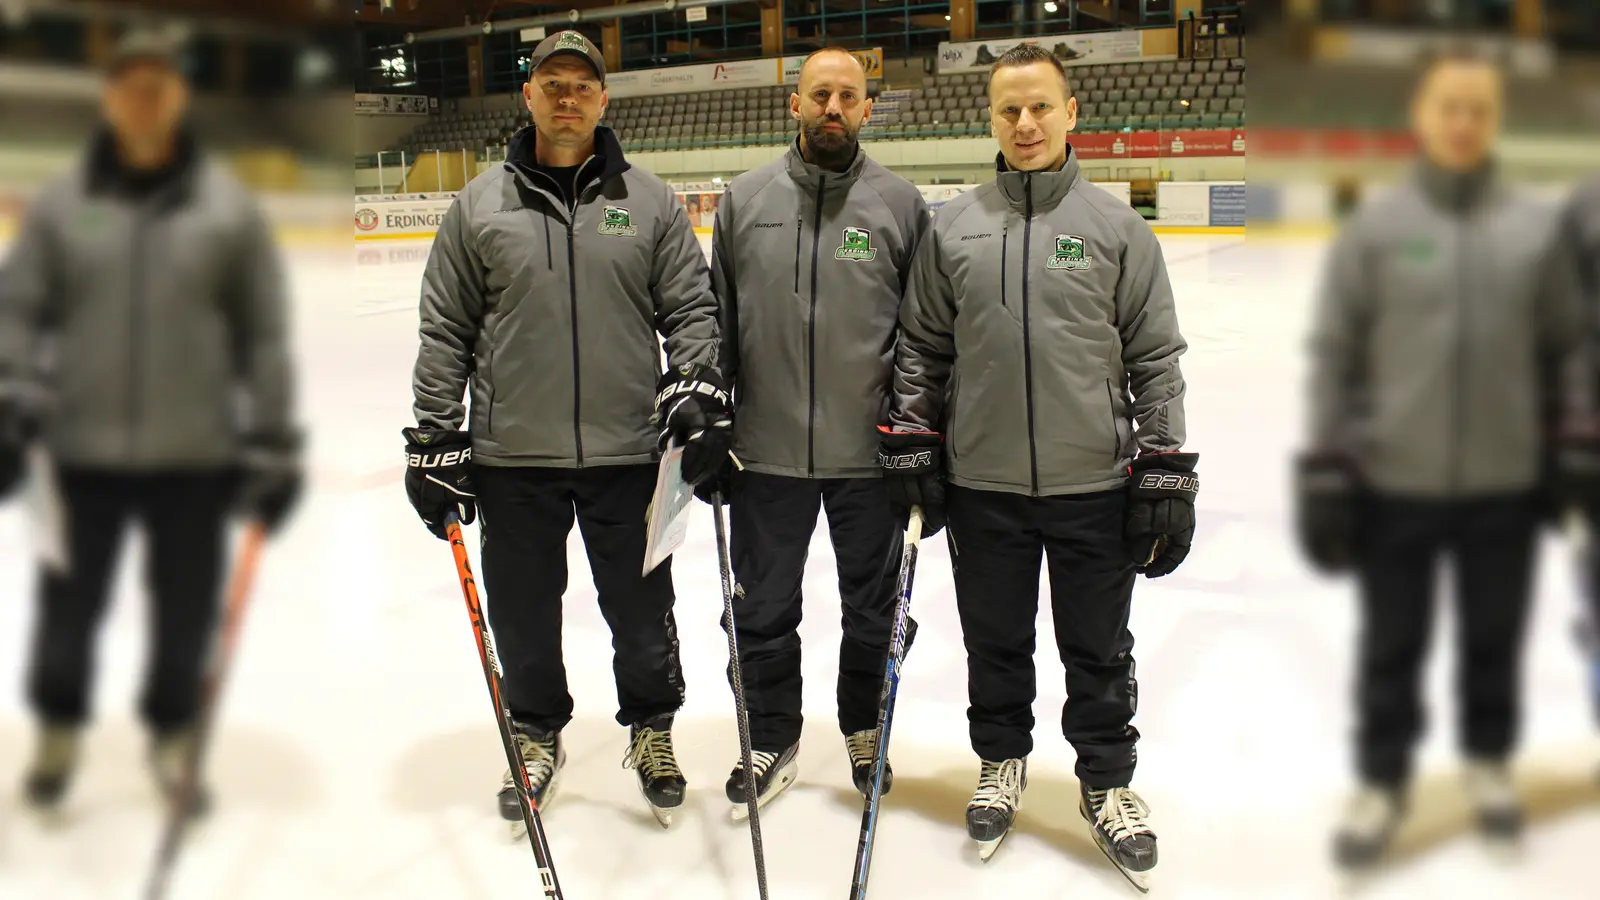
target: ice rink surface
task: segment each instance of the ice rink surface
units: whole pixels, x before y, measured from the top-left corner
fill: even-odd
[[[427,244],[358,245],[353,283],[347,254],[293,256],[296,330],[313,491],[290,529],[268,550],[210,768],[220,808],[193,837],[172,897],[211,900],[473,900],[539,896],[527,842],[511,843],[494,805],[504,763],[447,547],[425,533],[403,497],[399,429],[409,422],[417,286]],[[1152,896],[1188,900],[1293,900],[1338,896],[1328,861],[1328,833],[1348,785],[1348,680],[1355,619],[1348,585],[1310,577],[1286,534],[1288,457],[1299,443],[1304,337],[1320,246],[1228,237],[1163,238],[1185,335],[1189,448],[1202,454],[1197,545],[1177,575],[1138,584],[1133,619],[1140,685],[1138,789],[1151,805],[1162,852]],[[570,900],[745,900],[756,896],[748,830],[730,822],[721,786],[737,754],[710,513],[698,505],[690,542],[674,563],[688,699],[674,730],[691,794],[670,832],[655,825],[622,763],[627,732],[615,723],[609,641],[574,533],[564,640],[578,716],[567,732],[569,763],[559,798],[546,815],[557,870]],[[1096,851],[1077,812],[1072,753],[1058,731],[1064,688],[1046,609],[1041,609],[1036,744],[1017,830],[991,862],[980,864],[962,826],[978,763],[966,742],[964,662],[944,541],[925,544],[913,606],[922,626],[901,686],[892,749],[896,780],[879,825],[871,892],[874,898],[1127,898],[1134,892]],[[1594,898],[1589,865],[1600,837],[1594,774],[1600,760],[1582,666],[1568,632],[1576,607],[1566,547],[1549,539],[1526,669],[1523,785],[1531,807],[1529,841],[1520,862],[1494,862],[1472,836],[1457,780],[1447,647],[1454,628],[1445,616],[1428,676],[1434,708],[1412,820],[1397,860],[1360,895],[1375,898]],[[30,506],[17,502],[0,509],[0,899],[107,900],[136,897],[160,825],[133,711],[146,637],[136,541],[129,547],[103,643],[94,740],[62,823],[44,823],[19,805],[17,783],[33,742],[20,671],[33,609]],[[762,816],[773,899],[836,900],[847,895],[860,817],[833,711],[839,616],[832,553],[820,526],[812,548],[804,626],[807,723],[798,784]]]

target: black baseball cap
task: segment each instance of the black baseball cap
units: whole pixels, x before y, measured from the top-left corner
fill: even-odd
[[[587,38],[577,31],[565,30],[548,36],[536,46],[530,58],[529,69],[529,79],[545,60],[558,55],[573,55],[585,59],[593,68],[603,85],[606,79],[606,70],[603,56],[600,50]]]

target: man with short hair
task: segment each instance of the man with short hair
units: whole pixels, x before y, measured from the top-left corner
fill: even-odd
[[[58,805],[78,765],[82,730],[90,716],[94,655],[122,536],[135,519],[146,532],[152,636],[140,714],[152,735],[152,763],[160,787],[172,792],[195,739],[202,675],[220,611],[228,514],[236,509],[275,531],[288,515],[300,490],[299,432],[292,421],[292,386],[285,286],[270,227],[255,201],[224,164],[207,156],[188,126],[190,90],[180,70],[183,47],[159,32],[136,30],[123,36],[113,50],[102,91],[103,126],[81,163],[42,191],[0,272],[0,494],[11,490],[21,476],[26,446],[37,440],[52,460],[62,516],[63,561],[44,563],[28,679],[29,700],[42,725],[38,751],[27,775],[25,794],[38,807]],[[195,812],[208,805],[203,788]]]
[[[1506,767],[1517,733],[1520,656],[1527,623],[1539,524],[1551,512],[1546,492],[1553,446],[1570,403],[1562,382],[1579,322],[1571,266],[1562,261],[1557,218],[1543,201],[1500,180],[1494,158],[1503,102],[1503,77],[1495,63],[1467,49],[1450,49],[1425,66],[1411,100],[1411,121],[1421,152],[1412,177],[1367,203],[1346,225],[1330,252],[1315,321],[1310,384],[1310,445],[1299,461],[1299,539],[1312,564],[1331,572],[1353,567],[1359,579],[1362,621],[1358,643],[1355,746],[1360,785],[1335,836],[1335,857],[1345,867],[1367,866],[1380,858],[1404,813],[1415,745],[1424,727],[1420,674],[1434,619],[1435,575],[1442,556],[1453,563],[1459,626],[1457,691],[1468,795],[1484,832],[1495,839],[1516,838],[1522,814]]]
[[[669,560],[642,576],[657,451],[672,437],[684,447],[683,474],[693,484],[713,478],[726,462],[731,429],[727,393],[719,373],[717,309],[701,248],[672,189],[654,175],[629,165],[611,129],[598,125],[607,103],[604,60],[596,46],[576,31],[562,31],[535,46],[524,96],[534,121],[511,139],[506,162],[479,175],[460,193],[443,219],[426,268],[421,295],[420,349],[414,375],[416,428],[405,428],[408,496],[430,531],[442,538],[451,512],[465,525],[482,509],[482,577],[504,674],[505,696],[534,799],[542,806],[550,800],[566,755],[559,735],[573,713],[562,654],[562,604],[567,582],[567,538],[576,517],[588,555],[602,613],[612,630],[619,724],[629,726],[631,742],[624,764],[637,770],[641,792],[663,826],[683,801],[685,782],[674,756],[670,728],[684,697]],[[499,793],[501,815],[520,829],[522,812],[509,770]],[[461,397],[470,388],[470,430],[458,430],[468,416]],[[662,375],[658,332],[665,341],[669,369]]]
[[[717,209],[713,246],[712,279],[725,317],[723,361],[739,413],[733,434],[743,471],[731,473],[731,562],[743,592],[736,596],[735,617],[760,805],[771,800],[796,779],[802,710],[800,625],[804,568],[819,512],[826,510],[837,566],[843,613],[837,692],[838,715],[856,787],[865,795],[871,788],[879,700],[896,604],[896,575],[905,524],[893,516],[877,461],[875,434],[890,388],[895,323],[913,255],[929,216],[919,190],[869,158],[857,140],[872,107],[862,63],[846,50],[828,47],[807,57],[789,107],[800,131],[784,157],[733,179]],[[728,799],[743,809],[745,781],[742,763],[735,766],[725,786]],[[886,767],[884,789],[893,782]]]
[[[947,517],[957,602],[968,656],[970,741],[982,761],[979,782],[966,814],[969,832],[986,860],[1009,831],[1026,783],[1026,758],[1032,748],[1035,625],[1041,557],[1047,562],[1057,643],[1067,674],[1062,730],[1077,751],[1082,813],[1108,856],[1135,880],[1156,864],[1156,840],[1144,802],[1130,789],[1138,733],[1131,724],[1137,697],[1129,620],[1135,576],[1160,577],[1179,567],[1193,540],[1197,453],[1183,453],[1185,384],[1177,362],[1184,349],[1160,245],[1138,212],[1083,178],[1068,140],[1078,109],[1061,64],[1042,48],[1024,43],[996,60],[988,83],[993,131],[999,146],[996,179],[944,204],[919,250],[901,315],[893,399],[882,449],[891,496],[899,508],[920,505],[935,527]]]

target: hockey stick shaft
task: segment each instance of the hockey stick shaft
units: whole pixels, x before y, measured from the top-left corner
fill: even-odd
[[[247,526],[235,557],[234,568],[226,590],[223,617],[201,689],[201,700],[194,733],[183,759],[181,773],[169,802],[163,834],[145,893],[146,900],[160,900],[167,892],[198,788],[199,775],[208,746],[223,686],[230,668],[251,595],[258,563],[265,541],[265,529],[255,522]]]
[[[564,900],[552,861],[548,842],[520,754],[513,736],[510,714],[505,703],[493,639],[485,621],[474,577],[457,516],[452,513],[447,516],[446,535],[451,548],[486,682],[494,707],[502,744],[520,803],[528,838],[539,870],[541,894],[547,900]]]
[[[905,656],[910,603],[922,529],[922,515],[920,507],[913,507],[909,518],[906,541],[897,582],[897,602],[890,647],[887,656],[884,685],[880,705],[872,788],[865,801],[854,874],[850,894],[851,900],[865,900],[866,896],[878,814],[882,799],[883,775],[886,768],[889,741],[902,664]]]
[[[753,765],[748,711],[742,686],[742,669],[739,658],[735,624],[734,603],[735,593],[722,497],[720,493],[713,496],[713,509],[724,602],[724,623],[728,638],[731,685],[735,700],[737,726],[740,740],[741,762],[745,778],[746,804],[760,899],[768,900],[768,888],[758,808],[756,778]]]

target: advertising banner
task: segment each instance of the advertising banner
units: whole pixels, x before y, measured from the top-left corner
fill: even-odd
[[[763,59],[608,73],[607,88],[609,95],[614,98],[681,93],[720,89],[778,85],[781,62],[778,58]]]
[[[1244,156],[1246,151],[1245,131],[1241,129],[1194,131],[1133,132],[1098,134],[1072,134],[1070,139],[1073,150],[1082,160],[1150,158],[1164,158],[1176,156],[1213,157]]]
[[[1024,39],[991,40],[967,42],[940,42],[936,70],[941,74],[987,71],[1000,56],[1018,44],[1030,43],[1042,45],[1065,65],[1085,65],[1129,61],[1143,58],[1140,31],[1124,29],[1113,31],[1076,33]]]
[[[436,107],[438,101],[428,96],[356,93],[355,98],[355,112],[359,115],[428,115],[431,107]]]
[[[433,237],[453,201],[448,198],[431,200],[397,201],[385,200],[369,203],[357,202],[354,217],[355,238],[360,239],[378,237]]]
[[[881,47],[851,52],[862,65],[869,80],[881,78],[883,71],[883,56]],[[782,84],[798,84],[801,65],[805,59],[805,55],[785,56],[782,61]]]

